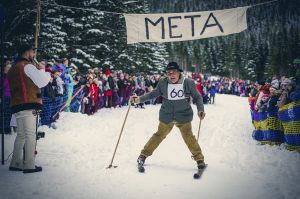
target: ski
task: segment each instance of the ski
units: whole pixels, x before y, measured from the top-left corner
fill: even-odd
[[[145,169],[143,165],[142,164],[138,164],[138,170],[140,173],[144,173],[145,171]]]
[[[207,167],[207,163],[203,169],[198,169],[198,170],[195,174],[194,172],[193,178],[195,179],[199,179],[202,175],[204,171]]]

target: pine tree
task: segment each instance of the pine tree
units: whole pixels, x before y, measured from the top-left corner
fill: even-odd
[[[4,37],[5,35],[4,42],[5,40],[4,47],[4,51],[7,57],[11,57],[15,55],[17,51],[17,47],[21,44],[28,43],[34,43],[35,17],[36,19],[36,5],[35,1],[25,0],[19,1],[13,0],[11,1],[6,1],[2,2],[5,10],[5,20]]]
[[[282,75],[292,75],[295,69],[292,66],[292,61],[299,55],[300,15],[300,2],[295,0],[289,1],[279,1],[268,5],[253,7],[248,10],[248,30],[233,36],[227,36],[217,39],[213,38],[195,41],[191,44],[194,51],[199,46],[204,46],[202,58],[209,72],[220,74],[227,74],[231,71],[232,75],[237,77],[257,79],[264,78],[270,78],[274,73]],[[242,2],[238,0],[227,1],[213,0],[196,1],[196,0],[187,1],[167,0],[162,1],[156,0],[148,0],[152,10],[156,12],[183,12],[215,10],[250,5],[254,2],[249,0]],[[177,48],[173,48],[172,57],[181,56],[183,49]],[[224,65],[221,70],[220,65]],[[209,39],[209,42],[204,41]],[[224,58],[224,63],[221,62]]]
[[[90,10],[85,10],[48,5],[48,3],[54,4],[55,0],[44,0],[42,4],[41,29],[39,44],[42,50],[39,54],[39,58],[49,59],[67,56],[83,70],[93,67],[108,67],[132,71],[136,70],[157,72],[162,70],[168,61],[177,61],[185,68],[189,70],[195,70],[190,66],[195,65],[206,68],[208,72],[221,75],[232,75],[237,77],[254,79],[261,78],[270,78],[273,74],[286,75],[291,75],[296,71],[292,64],[293,60],[299,57],[300,51],[300,1],[295,0],[275,2],[266,6],[253,7],[248,10],[248,30],[238,34],[215,38],[211,38],[199,40],[159,44],[155,43],[143,43],[127,45],[125,21],[123,15],[99,12],[95,10],[123,13],[174,12],[184,12],[214,10],[250,5],[254,1],[248,0],[242,2],[238,0],[224,1],[219,0],[189,1],[167,0],[138,0],[134,1],[108,0],[80,0],[76,1],[66,0],[56,0],[57,4]],[[28,0],[14,0],[4,3],[7,15],[5,33],[5,51],[8,56],[12,56],[20,43],[28,42],[33,44],[36,10],[36,2]]]

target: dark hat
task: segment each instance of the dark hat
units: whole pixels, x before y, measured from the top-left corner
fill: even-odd
[[[37,49],[28,44],[24,44],[22,45],[18,48],[18,55],[21,55],[27,51],[31,50],[35,50]]]
[[[62,64],[64,60],[62,59],[56,59],[55,62],[57,63],[61,63]]]
[[[263,86],[267,83],[266,82],[265,80],[260,80],[256,82],[258,83],[256,84]]]
[[[166,70],[166,71],[171,70],[177,70],[181,72],[183,72],[183,71],[176,62],[171,62],[167,65]]]

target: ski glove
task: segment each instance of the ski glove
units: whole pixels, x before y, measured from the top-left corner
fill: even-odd
[[[206,112],[200,111],[198,113],[198,118],[199,116],[200,120],[203,120],[206,114],[204,113]]]

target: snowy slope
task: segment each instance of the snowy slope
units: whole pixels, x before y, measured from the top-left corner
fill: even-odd
[[[192,178],[196,166],[176,127],[172,131],[151,157],[146,160],[146,174],[137,173],[136,160],[144,144],[157,129],[159,105],[155,106],[146,106],[145,110],[132,108],[130,112],[116,156],[114,164],[119,168],[106,169],[110,162],[115,145],[128,107],[108,110],[104,109],[91,117],[77,113],[63,113],[58,122],[58,130],[42,127],[47,137],[38,141],[38,149],[37,164],[42,165],[45,170],[41,173],[26,175],[21,173],[8,171],[8,163],[0,168],[0,198],[7,199],[51,199],[55,198],[78,199],[86,198],[105,199],[155,198],[190,199],[208,198],[213,199],[267,198],[278,199],[286,198],[295,199],[300,198],[300,153],[287,151],[282,147],[261,146],[251,138],[252,128],[247,99],[234,96],[217,95],[217,105],[206,105],[207,116],[202,124],[200,142],[208,168],[199,181]],[[6,155],[12,150],[14,136],[6,136]],[[193,123],[194,134],[198,131],[199,120],[195,117]]]

